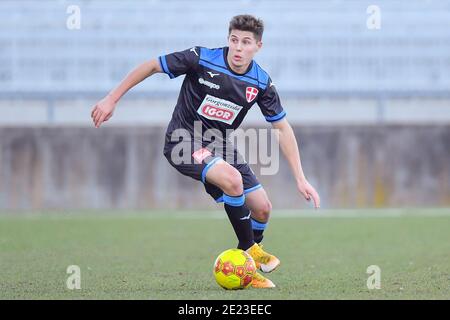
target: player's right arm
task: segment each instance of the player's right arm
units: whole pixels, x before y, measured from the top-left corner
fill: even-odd
[[[109,120],[113,114],[116,104],[119,100],[127,91],[148,77],[156,73],[160,73],[164,72],[158,60],[154,58],[153,60],[147,61],[141,64],[134,69],[122,80],[120,84],[105,97],[94,105],[91,116],[95,126],[97,128],[104,122]]]

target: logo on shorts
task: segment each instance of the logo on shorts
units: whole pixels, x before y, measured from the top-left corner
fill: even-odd
[[[256,88],[252,87],[247,87],[246,90],[246,99],[249,103],[253,101],[257,96],[259,91]]]
[[[235,104],[227,100],[221,99],[210,95],[206,95],[206,96],[197,110],[197,113],[208,119],[220,121],[228,124],[232,124],[243,107]]]
[[[205,148],[201,148],[193,153],[192,156],[198,163],[202,163],[203,160],[207,157],[213,154],[209,151],[209,150]]]

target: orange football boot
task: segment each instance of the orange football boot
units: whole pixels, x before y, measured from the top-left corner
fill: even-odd
[[[253,279],[251,285],[254,288],[274,288],[275,286],[275,284],[270,280],[262,275],[258,272],[256,271],[253,277]]]
[[[256,243],[253,246],[246,250],[252,257],[255,262],[256,268],[261,270],[262,272],[267,273],[271,272],[277,268],[280,264],[280,260],[276,257],[266,252],[262,249],[263,246]]]

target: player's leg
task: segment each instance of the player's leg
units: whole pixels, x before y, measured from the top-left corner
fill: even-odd
[[[263,238],[263,233],[267,226],[272,206],[265,190],[261,187],[246,188],[246,203],[251,212],[252,220],[252,227],[254,235],[254,240],[257,244],[248,250],[255,261],[257,268],[266,273],[274,271],[280,264],[280,260],[275,256],[263,250],[263,246],[260,244]],[[244,175],[245,179],[252,180],[254,179]]]
[[[257,188],[259,189],[250,192],[246,194],[246,204],[249,209],[251,213],[252,225],[254,236],[254,241],[260,244],[263,239],[263,233],[267,226],[271,211],[272,206],[267,194],[263,188]]]
[[[253,233],[249,210],[245,204],[245,198],[242,177],[239,171],[222,159],[217,161],[209,167],[205,167],[203,174],[207,183],[214,185],[222,190],[223,194],[222,198],[224,203],[224,207],[227,214],[239,241],[238,246],[239,249],[246,250],[255,244],[253,237]]]
[[[256,176],[247,163],[237,164],[236,167],[243,177],[244,189],[244,193],[246,196],[246,203],[251,212],[253,217],[252,222],[252,226],[254,234],[254,238],[255,242],[260,242],[269,217],[271,208],[271,204],[266,193],[259,182]],[[253,258],[258,268],[259,269],[264,272],[271,272],[277,268],[280,264],[280,260],[272,254],[266,252],[262,249],[262,245],[258,243],[251,247],[248,252]]]

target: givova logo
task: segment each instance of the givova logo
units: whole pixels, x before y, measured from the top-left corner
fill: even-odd
[[[202,79],[204,78],[199,78],[198,80],[200,84],[202,84],[209,87],[209,88],[219,90],[220,88],[220,86],[216,84],[209,81]]]

